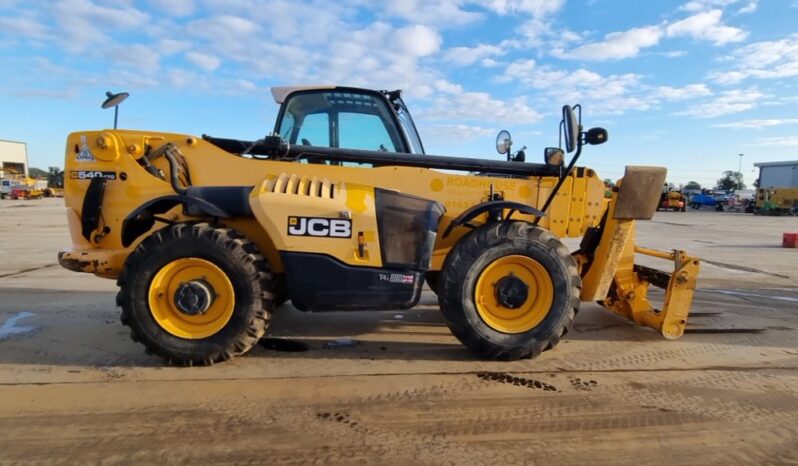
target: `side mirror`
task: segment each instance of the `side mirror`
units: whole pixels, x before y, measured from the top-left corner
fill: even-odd
[[[544,150],[544,160],[547,165],[552,166],[562,166],[564,163],[564,152],[561,150],[563,149],[550,147]]]
[[[510,133],[506,130],[503,130],[498,133],[496,141],[496,149],[498,153],[504,155],[509,154],[512,146],[512,141]]]
[[[524,149],[522,149],[517,152],[515,156],[512,157],[512,161],[517,162],[525,162],[525,153]]]
[[[579,123],[571,106],[565,105],[563,108],[563,120],[566,152],[570,153],[577,149],[580,133]]]
[[[592,128],[587,131],[585,141],[587,144],[594,145],[599,145],[607,142],[608,138],[608,134],[606,129],[602,128]]]

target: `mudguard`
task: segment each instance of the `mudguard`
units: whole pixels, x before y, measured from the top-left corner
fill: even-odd
[[[457,227],[465,224],[482,214],[490,211],[499,209],[503,210],[507,209],[520,212],[524,214],[533,215],[541,218],[547,214],[529,205],[517,202],[500,200],[494,200],[481,203],[474,206],[463,212],[449,224],[443,234],[443,238],[448,237],[451,232]]]

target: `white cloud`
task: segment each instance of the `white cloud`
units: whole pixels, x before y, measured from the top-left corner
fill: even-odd
[[[61,100],[68,100],[76,97],[77,93],[75,89],[69,88],[65,89],[16,89],[11,91],[10,94],[18,97],[27,98],[40,98],[50,100],[56,99]]]
[[[49,28],[34,18],[27,16],[19,16],[15,17],[9,16],[0,17],[0,30],[15,35],[28,37],[41,40],[49,37]]]
[[[441,92],[451,94],[459,94],[463,92],[463,88],[459,84],[455,84],[448,81],[442,79],[438,79],[433,83],[435,90]]]
[[[507,100],[496,99],[487,93],[477,92],[465,92],[460,94],[444,97],[438,97],[433,100],[432,106],[419,112],[422,118],[431,120],[450,119],[459,121],[468,120],[475,120],[499,123],[532,123],[540,120],[542,115],[526,103],[525,98],[518,98]]]
[[[421,57],[431,55],[435,53],[439,50],[442,43],[442,38],[435,30],[423,25],[415,25],[396,30],[394,34],[394,41],[399,50],[412,57]]]
[[[687,52],[683,50],[676,50],[672,51],[664,52],[663,55],[669,58],[676,58],[684,56],[688,53]]]
[[[616,60],[634,57],[638,55],[641,49],[653,46],[658,44],[663,35],[662,29],[658,26],[648,26],[646,27],[634,28],[626,31],[607,34],[602,41],[582,45],[569,52],[555,51],[555,55],[562,58],[572,58],[595,61]]]
[[[462,0],[403,0],[401,1],[394,1],[380,2],[388,14],[393,15],[413,23],[443,27],[460,26],[478,21],[483,18],[482,14],[464,9]]]
[[[166,39],[162,39],[157,44],[157,50],[164,56],[168,56],[176,54],[190,49],[192,45],[191,42],[184,40]]]
[[[526,18],[515,28],[515,32],[523,38],[523,45],[532,48],[540,48],[550,40],[563,43],[567,42],[568,36],[575,35],[569,30],[553,26],[551,18],[562,9],[566,0],[471,0],[471,2],[477,4],[490,11],[501,16],[509,15]]]
[[[698,12],[718,8],[724,8],[733,4],[738,3],[743,0],[692,0],[679,7],[680,10],[691,12]]]
[[[718,124],[713,125],[713,127],[735,129],[762,129],[767,127],[771,127],[785,125],[791,125],[798,124],[798,119],[754,119],[750,120],[746,120],[734,122]]]
[[[444,55],[444,60],[460,66],[466,66],[471,65],[479,61],[483,61],[491,57],[504,55],[507,52],[501,46],[480,44],[474,47],[455,47],[448,49]]]
[[[171,85],[177,88],[187,88],[185,87],[200,88],[205,87],[203,79],[193,71],[182,69],[172,69],[166,73],[166,77],[170,85]]]
[[[250,81],[242,79],[238,79],[233,81],[236,87],[237,87],[242,90],[250,91],[255,90],[257,89],[257,85],[254,83]]]
[[[761,100],[768,96],[754,88],[743,90],[735,90],[725,91],[712,100],[704,103],[692,105],[688,109],[676,114],[691,116],[699,118],[712,118],[728,114],[738,113],[756,108],[759,104]]]
[[[160,55],[149,47],[141,44],[135,44],[133,45],[125,45],[115,46],[109,49],[107,53],[108,58],[119,64],[130,67],[146,70],[158,69],[159,65]]]
[[[628,30],[606,34],[602,40],[581,45],[569,51],[565,50],[561,47],[554,47],[551,54],[559,58],[584,60],[593,61],[621,60],[638,56],[641,50],[658,45],[664,37],[691,37],[697,40],[703,40],[711,42],[717,46],[744,40],[749,34],[741,29],[725,25],[722,21],[722,10],[714,9],[700,12],[679,21],[633,28]],[[680,56],[685,52],[667,52],[666,56]],[[693,11],[691,7],[686,9]]]
[[[794,147],[798,147],[798,136],[780,136],[782,137],[777,137],[761,138],[757,139],[757,145],[764,146],[779,146]]]
[[[757,42],[744,46],[731,54],[727,60],[733,64],[732,70],[710,72],[710,78],[722,84],[735,84],[749,78],[768,79],[788,78],[798,76],[798,32],[780,40]]]
[[[712,42],[716,46],[742,41],[747,38],[748,33],[744,30],[726,25],[722,23],[722,17],[723,11],[719,9],[704,11],[679,21],[673,23],[667,26],[666,30],[668,37],[691,37],[698,40],[704,40]]]
[[[535,18],[540,18],[558,12],[563,6],[566,0],[483,0],[478,2],[487,8],[501,15],[516,13],[525,13],[529,14]]]
[[[480,126],[467,125],[463,124],[435,124],[425,126],[421,129],[423,140],[427,142],[442,142],[452,144],[460,144],[472,141],[479,138],[493,136],[497,133],[497,130]]]
[[[749,1],[747,5],[744,6],[737,11],[737,14],[747,14],[752,13],[756,11],[758,6],[757,1]]]
[[[158,10],[173,16],[187,16],[192,14],[195,10],[194,0],[148,0],[148,3],[153,7]]]
[[[693,84],[678,88],[667,86],[662,86],[658,87],[659,95],[668,100],[675,101],[690,99],[697,97],[707,96],[712,95],[712,91],[704,84]]]
[[[91,44],[106,44],[110,42],[107,32],[122,30],[129,30],[145,26],[149,20],[149,15],[131,6],[121,5],[117,7],[97,5],[90,0],[59,0],[52,7],[53,16],[66,36],[59,38],[67,49],[73,52],[81,51]]]
[[[640,82],[641,76],[633,73],[604,76],[600,74],[583,68],[572,71],[561,70],[545,65],[539,65],[533,60],[520,60],[507,66],[503,75],[499,77],[499,82],[508,82],[517,81],[532,88],[545,90],[549,101],[546,105],[557,106],[567,102],[581,102],[591,107],[591,114],[621,114],[630,109],[646,110],[656,103],[656,96],[644,89]]]
[[[217,40],[218,41],[251,39],[253,35],[259,33],[259,26],[253,21],[246,18],[230,15],[220,15],[189,22],[187,25],[188,32],[196,36]]]
[[[207,71],[212,71],[219,67],[221,63],[220,59],[216,56],[198,52],[190,51],[185,54],[186,60],[195,65]]]

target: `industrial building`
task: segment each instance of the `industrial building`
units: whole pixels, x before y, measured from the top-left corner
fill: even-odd
[[[28,176],[28,162],[27,147],[25,143],[5,140],[0,140],[0,178],[7,178],[23,176]]]
[[[779,162],[775,162],[755,163],[754,166],[760,168],[759,184],[757,185],[761,188],[798,188],[798,161],[783,161]]]

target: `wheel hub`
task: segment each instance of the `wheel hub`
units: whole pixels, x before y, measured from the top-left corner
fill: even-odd
[[[202,280],[191,280],[193,281],[184,282],[179,285],[174,295],[174,303],[178,310],[184,314],[190,316],[194,316],[206,313],[213,303],[215,296],[213,289],[209,284]]]
[[[510,274],[500,279],[495,287],[495,293],[498,303],[503,306],[510,309],[518,309],[526,302],[529,296],[529,287],[520,279],[514,275]]]

